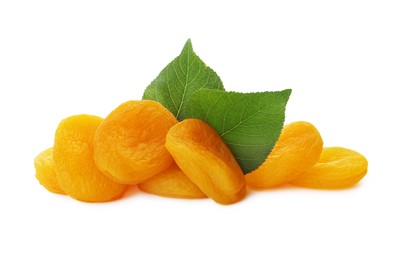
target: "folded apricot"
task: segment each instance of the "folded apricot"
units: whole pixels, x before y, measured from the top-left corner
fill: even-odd
[[[273,149],[265,161],[260,167],[246,175],[246,179],[247,185],[256,188],[269,188],[285,184],[297,178],[302,173],[313,166],[317,162],[322,150],[323,142],[318,130],[311,124],[307,122],[299,121],[286,125],[283,129],[280,136]]]
[[[292,181],[291,184],[303,187],[319,189],[338,189],[347,188],[355,185],[367,174],[368,162],[366,158],[358,152],[348,149],[340,147],[328,147],[323,149],[320,157],[317,163],[312,167],[299,176],[296,180]]]
[[[34,158],[34,164],[36,171],[36,177],[40,184],[44,187],[49,191],[53,193],[66,195],[59,185],[54,167],[53,158],[53,149],[52,147],[43,151],[38,155]]]
[[[223,204],[231,204],[237,202],[245,196],[246,190],[245,178],[239,165],[229,149],[214,129],[206,123],[198,119],[186,119],[181,122],[173,126],[168,132],[166,140],[166,147],[173,157],[176,163],[179,167],[193,183],[199,187],[201,191],[218,203]]]
[[[138,185],[139,189],[145,192],[156,195],[165,197],[186,198],[202,198],[207,197],[183,172],[174,162],[169,168],[145,181],[139,184]]]
[[[165,146],[165,141],[168,130],[178,121],[171,113],[159,103],[151,100],[144,100],[142,101],[128,101],[120,105],[107,116],[98,128],[95,135],[94,156],[96,164],[99,169],[117,182],[129,184],[134,184],[142,182],[168,168],[174,161]]]
[[[54,165],[58,182],[62,190],[75,199],[88,202],[100,202],[113,200],[122,196],[127,186],[113,181],[102,173],[95,165],[93,157],[93,146],[94,134],[98,126],[103,119],[99,117],[87,115],[75,115],[67,118],[61,121],[56,131],[54,143],[53,154]]]

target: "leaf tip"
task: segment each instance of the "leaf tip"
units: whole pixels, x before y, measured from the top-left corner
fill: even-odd
[[[185,49],[189,50],[193,50],[192,43],[190,38],[189,37],[185,44],[183,49],[185,50]]]
[[[282,90],[281,93],[283,93],[286,98],[289,99],[289,97],[290,97],[292,93],[292,89],[284,89],[286,90]]]

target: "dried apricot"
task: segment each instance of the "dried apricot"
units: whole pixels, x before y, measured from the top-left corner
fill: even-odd
[[[38,155],[34,158],[34,164],[36,171],[36,177],[39,182],[43,186],[49,191],[53,193],[61,194],[65,195],[65,192],[60,188],[54,168],[53,157],[53,149],[52,147],[43,151]]]
[[[137,185],[142,191],[160,196],[166,197],[187,198],[203,198],[207,196],[191,181],[174,162],[169,168],[145,181]]]
[[[367,174],[368,162],[366,158],[358,152],[348,149],[340,147],[328,147],[323,149],[318,162],[312,167],[299,176],[296,180],[292,181],[291,184],[308,188],[323,189],[338,189],[350,187],[356,184]]]
[[[263,164],[259,168],[245,176],[246,177],[247,185],[256,188],[268,188],[281,185],[289,182],[295,179],[303,172],[311,167],[317,162],[322,150],[323,142],[318,130],[311,124],[307,122],[299,121],[286,125],[283,129],[280,136],[273,149]]]
[[[241,169],[236,160],[229,149],[214,129],[206,123],[198,119],[186,119],[177,124],[170,129],[167,135],[166,142],[166,146],[178,165],[191,181],[195,184],[209,197],[218,203],[223,204],[231,204],[238,201],[244,197],[246,192],[245,178]]]
[[[97,129],[95,136],[94,156],[96,164],[100,170],[116,181],[128,184],[134,184],[142,182],[160,172],[168,168],[174,161],[165,146],[165,139],[168,131],[172,126],[178,122],[174,115],[165,108],[158,102],[147,100],[141,101],[128,101],[122,104],[109,114]]]
[[[127,186],[113,181],[102,173],[96,166],[93,157],[93,146],[94,134],[98,126],[102,122],[102,118],[88,115],[78,115],[69,117],[61,121],[56,131],[53,152],[54,165],[60,187],[70,196],[78,200],[89,202],[99,202],[112,200],[121,197]]]

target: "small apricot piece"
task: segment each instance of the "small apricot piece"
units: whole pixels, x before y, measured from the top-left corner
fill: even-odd
[[[165,197],[184,198],[203,198],[207,196],[191,181],[174,162],[169,168],[145,181],[137,185],[143,191],[152,194]]]
[[[318,162],[314,166],[307,170],[295,180],[290,183],[297,186],[318,189],[338,189],[347,188],[355,185],[367,174],[368,162],[366,158],[358,152],[348,149],[340,147],[328,147],[323,149]]]
[[[280,136],[273,149],[265,161],[260,167],[246,175],[246,179],[247,185],[256,188],[269,188],[285,184],[297,178],[302,173],[313,166],[317,162],[322,150],[323,142],[319,132],[313,125],[307,122],[299,121],[286,125],[283,129]]]
[[[60,188],[54,168],[53,157],[53,149],[52,147],[43,151],[38,155],[34,158],[34,164],[36,171],[36,177],[40,184],[46,188],[49,191],[53,193],[65,195],[66,193]]]
[[[122,104],[109,114],[97,129],[95,136],[94,156],[96,164],[100,170],[119,183],[134,184],[142,182],[168,168],[174,161],[165,146],[165,141],[168,130],[178,122],[174,115],[165,108],[160,103],[150,100],[145,100],[141,101],[128,101]]]
[[[113,200],[121,197],[123,193],[126,189],[126,185],[120,184],[113,181],[102,173],[95,165],[93,157],[93,146],[94,134],[98,126],[102,122],[102,118],[88,115],[75,115],[67,118],[61,121],[56,131],[53,152],[54,165],[60,187],[69,195],[77,200],[89,202],[100,202]]]
[[[229,149],[214,129],[206,123],[198,119],[186,119],[177,124],[170,129],[167,135],[166,142],[166,146],[177,164],[192,182],[199,187],[201,191],[218,203],[223,204],[231,204],[237,202],[245,196],[246,190],[245,178],[239,165]]]

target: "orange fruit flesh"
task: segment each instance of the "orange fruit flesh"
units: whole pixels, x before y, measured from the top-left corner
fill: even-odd
[[[291,182],[292,185],[318,189],[338,189],[347,188],[355,185],[367,174],[368,162],[366,158],[358,152],[348,149],[340,147],[328,147],[323,149],[321,156],[316,164],[301,175],[295,180]]]
[[[205,198],[206,196],[183,172],[174,162],[169,168],[162,172],[139,184],[138,185],[139,189],[145,192],[156,195],[165,197],[186,198]]]
[[[307,122],[299,121],[286,125],[283,129],[280,136],[273,149],[266,160],[259,168],[252,172],[248,173],[245,177],[248,186],[256,188],[269,188],[285,184],[297,178],[300,174],[313,166],[317,162],[322,150],[323,142],[318,130],[311,124]]]
[[[70,196],[78,200],[89,202],[100,202],[113,200],[121,197],[126,189],[126,185],[120,184],[113,181],[102,173],[95,165],[93,157],[93,146],[94,134],[98,126],[103,119],[99,117],[87,115],[78,115],[69,117],[61,121],[56,131],[53,152],[54,165],[60,187]]]
[[[231,204],[236,202],[243,198],[246,192],[245,178],[240,167],[229,149],[214,129],[204,122],[197,119],[186,119],[172,127],[167,135],[166,146],[178,165],[191,181],[195,184],[209,197],[218,203],[223,204]]]
[[[173,125],[177,123],[177,119],[165,108],[160,104],[154,101],[147,100],[143,101],[129,101],[122,104],[109,114],[97,129],[95,136],[94,156],[96,164],[100,170],[119,183],[134,184],[142,182],[166,169],[173,163],[173,159],[164,145],[166,136],[168,131]]]
[[[66,194],[59,185],[54,167],[53,158],[53,149],[52,147],[43,151],[38,155],[34,158],[34,164],[36,171],[36,177],[40,184],[44,187],[49,191],[53,193],[65,195]]]

